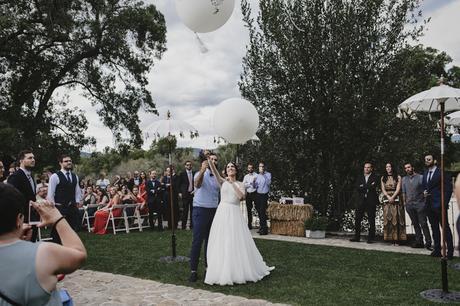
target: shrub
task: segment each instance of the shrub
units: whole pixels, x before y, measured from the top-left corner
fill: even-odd
[[[328,225],[328,218],[315,215],[311,218],[306,220],[305,221],[304,225],[306,230],[315,231],[325,231]]]

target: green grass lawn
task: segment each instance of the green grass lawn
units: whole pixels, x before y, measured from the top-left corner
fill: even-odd
[[[440,278],[440,260],[426,256],[373,251],[369,251],[255,239],[258,247],[268,265],[277,267],[272,274],[258,283],[230,286],[207,286],[202,281],[203,268],[199,272],[200,280],[194,284],[188,283],[189,269],[188,263],[177,263],[167,264],[159,262],[160,256],[171,255],[171,232],[162,233],[146,231],[142,233],[133,232],[129,234],[106,235],[102,236],[86,233],[80,234],[88,250],[88,259],[83,268],[126,275],[168,283],[182,285],[251,298],[264,299],[269,301],[301,305],[322,304],[344,304],[348,305],[371,304],[396,304],[400,305],[417,304],[429,304],[419,296],[419,292],[428,289],[441,287]],[[177,231],[178,255],[188,255],[191,243],[191,231]],[[451,290],[460,291],[460,271],[449,269],[449,284]]]

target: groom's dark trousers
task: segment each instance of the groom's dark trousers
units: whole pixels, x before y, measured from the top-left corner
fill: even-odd
[[[212,223],[216,210],[216,208],[206,208],[194,206],[192,215],[193,227],[193,236],[191,252],[190,257],[190,263],[191,271],[197,271],[199,260],[201,247],[204,240],[204,254],[205,266],[207,266],[207,259],[206,257],[209,234]]]

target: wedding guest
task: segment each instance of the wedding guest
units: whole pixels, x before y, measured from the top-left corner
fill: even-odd
[[[391,241],[394,243],[407,240],[405,225],[405,218],[404,206],[401,200],[400,202],[401,184],[401,178],[397,173],[395,168],[391,163],[387,163],[385,167],[385,172],[381,179],[381,189],[384,196],[383,205],[384,241]]]
[[[195,173],[192,169],[192,163],[189,159],[184,163],[185,169],[179,176],[180,187],[180,191],[182,198],[183,208],[181,221],[182,229],[185,230],[189,217],[189,211],[190,213],[190,223],[189,228],[192,229],[193,227],[192,217],[193,207],[193,197],[194,187],[193,178]]]
[[[353,242],[360,242],[361,224],[365,212],[367,214],[369,225],[369,231],[367,243],[373,243],[375,236],[375,225],[376,207],[379,201],[378,199],[377,190],[379,183],[378,177],[373,172],[373,166],[369,161],[364,164],[363,174],[356,179],[356,189],[358,193],[358,201],[355,216],[355,237],[349,240]]]
[[[174,169],[170,166],[165,169],[164,174],[160,181],[163,187],[163,200],[165,211],[165,218],[168,222],[168,228],[171,229],[173,225],[176,230],[178,225],[179,217],[179,207],[178,202],[179,184],[178,186],[179,180]],[[172,195],[171,192],[171,186],[172,188]],[[170,219],[173,218],[174,222]],[[172,204],[170,203],[172,199]],[[172,213],[170,212],[172,208]]]
[[[141,215],[147,214],[148,212],[148,207],[143,197],[140,195],[139,191],[139,187],[135,186],[134,185],[132,193],[135,198],[135,203],[138,204],[139,204],[137,208],[139,211]]]
[[[100,188],[105,190],[110,183],[110,182],[106,177],[106,176],[105,172],[101,172],[99,178],[96,182],[96,186],[99,186]]]
[[[144,200],[144,202],[147,202],[147,198],[146,185],[147,180],[148,180],[145,172],[143,170],[140,174],[141,182],[138,187],[139,187],[139,194]]]
[[[436,161],[433,154],[427,154],[425,157],[425,165],[427,168],[424,172],[423,177],[423,181],[425,201],[429,223],[430,221],[433,236],[434,248],[430,256],[437,257],[441,257],[441,237],[440,228],[442,220],[442,215],[443,213],[447,221],[448,219],[447,213],[448,205],[452,192],[451,176],[446,173],[444,175],[444,198],[445,202],[444,211],[442,211],[441,202],[441,170],[436,165]],[[454,248],[453,245],[452,233],[450,227],[446,225],[445,232],[445,237],[447,248],[447,253],[446,255],[449,260],[453,259]]]
[[[93,233],[102,235],[106,233],[106,227],[108,220],[110,212],[109,212],[112,206],[119,205],[121,204],[121,198],[117,191],[115,187],[110,187],[109,190],[110,201],[105,207],[97,211],[94,216],[94,226]],[[114,217],[120,217],[122,214],[122,208],[116,208],[112,210]]]
[[[410,218],[415,231],[415,242],[411,247],[417,248],[421,248],[425,247],[430,250],[432,242],[428,225],[425,207],[425,201],[423,193],[423,176],[415,172],[411,163],[405,163],[404,168],[407,175],[402,178],[402,184],[401,182],[402,189],[403,203]],[[424,236],[425,238],[425,245],[424,242]]]
[[[71,228],[67,222],[53,205],[47,202],[33,204],[41,218],[41,226],[48,226],[54,228],[62,239],[62,246],[52,243],[31,243],[27,240],[31,239],[30,226],[24,224],[25,207],[29,205],[29,201],[25,199],[18,190],[7,184],[0,183],[0,285],[0,305],[62,305],[61,299],[56,286],[59,274],[74,272],[83,264],[87,257],[86,249],[78,236]]]
[[[42,173],[42,174],[39,179],[37,183],[37,191],[41,186],[45,185],[48,185],[49,179],[48,175],[46,173]]]
[[[458,208],[460,211],[460,172],[457,176],[455,183],[455,194]],[[456,228],[458,235],[459,238],[460,236],[460,213],[456,221]],[[458,250],[460,255],[460,238],[458,244]]]
[[[12,185],[23,195],[27,202],[23,208],[23,210],[26,214],[26,223],[29,223],[29,201],[36,201],[36,185],[34,180],[32,176],[32,171],[35,166],[35,156],[31,150],[22,150],[18,155],[19,165],[19,169],[10,175],[7,182]],[[38,236],[38,229],[34,225],[31,230],[33,231],[31,241],[35,242]],[[30,216],[31,220],[38,220],[38,216],[35,211],[36,210],[30,209]]]
[[[86,192],[83,199],[83,204],[84,206],[93,205],[97,204],[97,198],[93,191],[93,189],[91,186],[87,186],[89,187],[86,187]],[[97,209],[96,207],[90,207],[92,208],[87,208],[87,212],[89,216],[93,216]]]
[[[5,168],[3,162],[0,159],[0,182],[2,182],[6,179],[4,178]]]
[[[254,166],[252,163],[248,163],[247,167],[247,171],[248,173],[244,176],[243,183],[245,187],[246,192],[246,196],[245,200],[246,204],[248,221],[248,228],[252,230],[252,210],[256,203],[256,197],[257,193],[252,183],[256,177],[257,175],[254,171]]]
[[[134,171],[134,176],[132,178],[131,177],[127,183],[128,188],[132,191],[134,186],[139,186],[142,182],[142,177],[141,179],[139,171]]]
[[[158,230],[161,231],[163,230],[163,217],[164,211],[162,203],[162,186],[161,182],[157,178],[157,170],[150,170],[150,179],[146,182],[147,202],[149,214],[149,219],[150,227],[153,231],[155,225],[154,214],[156,214],[158,222]]]
[[[265,170],[265,165],[262,161],[259,164],[259,172],[253,181],[253,186],[256,190],[257,193],[256,198],[256,207],[258,214],[260,222],[260,226],[259,235],[268,235],[267,218],[266,211],[268,203],[268,196],[270,189],[271,182],[272,178],[271,173]]]
[[[109,203],[110,199],[108,194],[106,190],[104,189],[97,189],[96,193],[97,197],[97,204],[99,204],[98,208],[100,208],[104,207]],[[108,188],[111,188],[111,186],[108,186]]]
[[[73,167],[72,160],[70,156],[66,154],[62,154],[58,159],[61,169],[61,170],[50,176],[49,183],[47,200],[53,203],[58,203],[57,209],[65,216],[66,220],[75,231],[79,230],[80,225],[78,205],[81,201],[81,191],[79,187],[79,180],[77,175],[72,171]],[[54,243],[60,243],[61,241],[57,232],[54,229],[51,233]]]
[[[38,191],[36,197],[36,202],[39,203],[45,202],[46,200],[48,190],[48,186],[46,184],[42,184],[39,188],[38,186]]]

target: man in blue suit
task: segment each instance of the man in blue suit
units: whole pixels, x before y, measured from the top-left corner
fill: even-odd
[[[441,203],[441,170],[436,166],[436,162],[433,154],[427,154],[425,157],[425,164],[427,168],[424,172],[423,177],[423,184],[425,200],[425,204],[428,218],[430,222],[432,230],[434,243],[434,249],[430,255],[434,257],[441,257],[441,237],[440,228],[442,220],[442,214],[443,212],[446,219],[445,238],[447,246],[447,259],[452,259],[454,250],[451,230],[447,222],[447,216],[448,204],[452,194],[452,188],[451,177],[446,172],[444,175],[444,210],[442,213]]]

